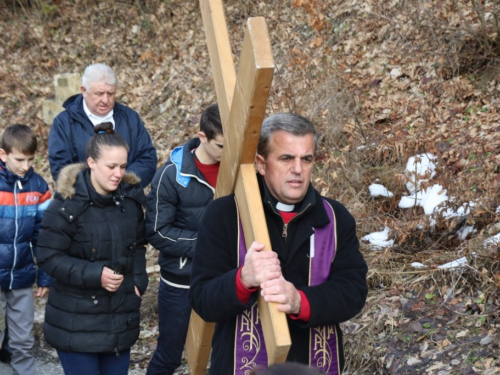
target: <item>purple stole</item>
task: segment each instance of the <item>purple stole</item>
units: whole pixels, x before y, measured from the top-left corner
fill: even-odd
[[[257,304],[255,302],[251,307],[239,314],[236,321],[234,375],[249,375],[257,365],[263,365],[268,363],[267,354]],[[326,211],[330,219],[330,223],[324,227],[314,229],[314,233],[310,240],[311,246],[310,257],[309,286],[319,285],[327,280],[330,272],[330,268],[336,252],[336,228],[335,217],[332,206],[324,199],[322,200]],[[339,371],[337,334],[335,325],[329,325],[310,328],[309,351],[309,366],[320,369],[328,375],[339,375]],[[243,265],[246,252],[246,246],[240,219],[239,228],[239,245],[238,252],[239,266]]]

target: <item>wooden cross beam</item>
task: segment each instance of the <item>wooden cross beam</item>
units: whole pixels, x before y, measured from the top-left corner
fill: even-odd
[[[271,250],[271,246],[254,166],[255,155],[272,79],[274,64],[266,22],[263,17],[248,18],[239,64],[238,75],[236,76],[229,40],[222,0],[200,0],[200,4],[224,134],[224,146],[220,169],[216,185],[215,198],[229,195],[234,191],[241,219],[247,247],[255,240],[265,244],[265,250]],[[278,311],[276,303],[266,303],[259,294],[258,303],[268,357],[269,364],[285,362],[291,342],[285,314]],[[191,375],[205,375],[215,323],[205,323],[193,310],[186,342],[186,351]]]

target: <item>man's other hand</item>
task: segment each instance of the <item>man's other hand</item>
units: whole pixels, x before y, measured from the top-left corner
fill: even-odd
[[[293,284],[287,281],[281,275],[279,278],[266,281],[261,284],[261,294],[265,301],[278,303],[278,310],[287,314],[293,314],[297,315],[300,313],[301,305],[301,296]]]

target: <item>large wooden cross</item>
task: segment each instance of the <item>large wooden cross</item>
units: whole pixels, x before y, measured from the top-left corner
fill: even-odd
[[[241,219],[247,247],[255,240],[265,244],[265,250],[271,250],[271,246],[254,166],[255,155],[261,127],[264,116],[274,69],[274,64],[266,22],[263,17],[248,18],[239,64],[238,75],[236,76],[229,40],[222,0],[199,0],[208,47],[218,103],[224,132],[224,146],[220,169],[216,185],[215,198],[229,195],[234,191]],[[259,294],[258,305],[268,357],[269,364],[285,362],[291,342],[285,314],[278,311],[276,303],[266,303]],[[207,366],[215,324],[205,322],[192,310],[190,325],[186,343],[186,351],[191,375],[204,375]]]

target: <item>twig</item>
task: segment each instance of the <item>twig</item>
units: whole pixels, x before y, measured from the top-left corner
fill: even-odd
[[[378,13],[370,11],[369,11],[366,13],[373,15],[387,20],[392,23],[398,23],[398,21],[396,21],[388,17]]]
[[[457,311],[446,305],[443,305],[443,307],[452,312],[457,314],[457,315],[470,317],[471,318],[480,318],[485,317],[494,316],[498,315],[498,311],[493,312],[489,314],[474,314],[464,313]]]

